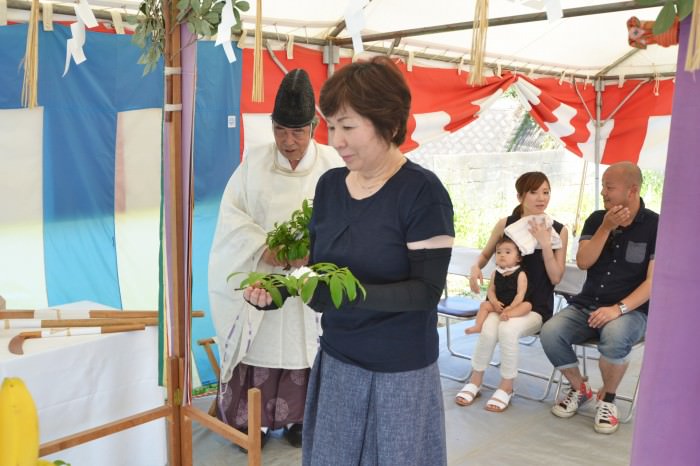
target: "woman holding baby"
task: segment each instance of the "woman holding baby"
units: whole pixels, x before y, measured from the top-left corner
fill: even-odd
[[[568,235],[567,228],[544,213],[550,201],[550,183],[545,174],[540,172],[528,172],[521,175],[515,183],[519,203],[511,215],[498,221],[494,228],[488,241],[470,272],[470,286],[473,292],[479,292],[483,280],[482,269],[489,261],[494,253],[496,244],[505,234],[517,244],[523,256],[522,266],[527,275],[528,284],[525,300],[531,303],[533,309],[525,315],[503,319],[498,312],[490,313],[483,325],[472,360],[472,373],[469,381],[456,396],[456,403],[462,406],[471,405],[480,394],[484,373],[491,360],[496,344],[500,344],[500,366],[501,380],[498,387],[486,405],[488,411],[501,412],[509,406],[513,392],[513,383],[517,375],[519,342],[521,337],[537,334],[544,322],[553,315],[553,290],[564,274]]]

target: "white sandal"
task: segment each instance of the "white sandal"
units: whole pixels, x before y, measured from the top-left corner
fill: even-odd
[[[468,406],[472,404],[476,398],[480,396],[481,386],[477,386],[470,382],[465,385],[456,396],[455,401],[458,405],[463,406]]]
[[[501,389],[497,389],[487,403],[485,409],[492,412],[502,412],[506,410],[510,404],[511,399],[513,395],[513,392],[508,393]]]

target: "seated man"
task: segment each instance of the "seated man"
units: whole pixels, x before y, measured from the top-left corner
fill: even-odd
[[[603,175],[601,192],[605,209],[592,213],[586,221],[581,234],[577,257],[577,266],[587,271],[587,277],[581,293],[571,299],[570,305],[555,315],[542,328],[540,337],[544,351],[551,362],[571,382],[571,388],[566,397],[552,408],[552,413],[558,417],[567,418],[573,416],[581,405],[592,397],[592,391],[579,370],[577,357],[571,345],[599,338],[600,366],[603,386],[598,395],[599,402],[594,423],[595,432],[611,434],[618,429],[617,409],[614,403],[615,393],[628,365],[628,356],[633,345],[642,339],[646,328],[648,305],[651,289],[658,219],[658,214],[646,208],[640,194],[642,175],[638,167],[630,162],[622,162],[610,166]]]

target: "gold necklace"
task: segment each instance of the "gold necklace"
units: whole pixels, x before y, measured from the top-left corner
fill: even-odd
[[[362,184],[359,174],[357,175],[356,179],[358,186],[366,191],[372,191],[377,189],[383,185],[389,179],[398,172],[401,167],[405,162],[405,158],[403,156],[400,161],[392,170],[388,175],[379,179],[379,181],[366,185]]]

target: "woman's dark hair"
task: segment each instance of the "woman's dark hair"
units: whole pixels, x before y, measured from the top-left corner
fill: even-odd
[[[519,198],[523,199],[525,194],[530,191],[536,191],[545,181],[551,190],[551,185],[547,177],[544,173],[537,171],[523,173],[516,181],[515,186]],[[522,201],[513,210],[512,215],[521,216],[523,212]]]
[[[394,143],[397,147],[405,141],[407,125],[411,102],[410,90],[402,74],[396,65],[387,56],[377,56],[368,61],[360,61],[344,66],[326,81],[321,89],[319,102],[322,113],[327,116],[335,115],[344,106],[350,107],[360,115],[370,120],[378,134],[387,144]]]

